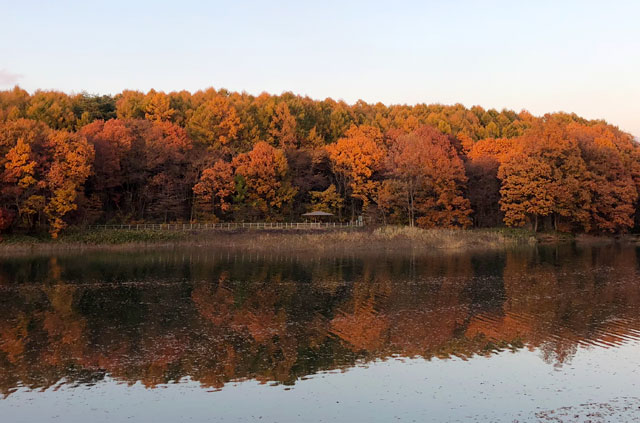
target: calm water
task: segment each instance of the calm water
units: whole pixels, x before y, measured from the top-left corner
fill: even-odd
[[[263,254],[196,249],[130,253],[97,253],[0,259],[0,422],[235,421],[291,422],[314,421],[640,421],[640,249],[611,246],[580,249],[568,246],[481,254],[433,255],[403,252],[330,256]]]

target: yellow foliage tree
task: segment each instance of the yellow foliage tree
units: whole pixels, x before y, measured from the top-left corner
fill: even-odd
[[[45,180],[49,197],[44,211],[50,223],[50,232],[53,238],[57,237],[60,231],[67,226],[64,219],[67,214],[77,209],[77,199],[83,185],[90,173],[94,155],[94,149],[83,136],[63,131],[55,131],[49,134],[47,145],[50,151],[52,161],[48,170]]]
[[[325,191],[310,191],[309,193],[312,199],[311,211],[321,211],[334,213],[338,213],[342,208],[343,204],[343,197],[338,193],[335,185],[331,184]]]
[[[226,97],[221,96],[217,96],[212,99],[205,102],[196,109],[187,124],[188,131],[191,136],[205,145],[218,148],[236,139],[238,132],[242,126],[235,109]]]
[[[145,119],[157,122],[170,121],[175,114],[175,110],[170,107],[170,99],[168,95],[162,92],[157,92],[152,90],[146,95]]]

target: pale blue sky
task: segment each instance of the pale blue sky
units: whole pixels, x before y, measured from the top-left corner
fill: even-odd
[[[291,91],[318,99],[330,97],[351,103],[358,100],[387,103],[438,103],[528,110],[535,114],[560,110],[572,111],[589,118],[603,118],[640,137],[640,1],[487,1],[300,1],[94,1],[52,1],[0,0],[0,90],[17,84],[30,91],[38,88],[63,90],[67,92],[116,93],[123,89],[196,90],[211,86],[252,93]]]

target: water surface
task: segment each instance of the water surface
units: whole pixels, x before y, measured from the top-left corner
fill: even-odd
[[[565,246],[528,248],[501,252],[432,254],[404,251],[340,254],[278,254],[200,249],[46,255],[0,259],[0,414],[3,422],[62,421],[66,422],[137,421],[384,421],[640,421],[640,275],[637,248],[616,246],[584,248]]]

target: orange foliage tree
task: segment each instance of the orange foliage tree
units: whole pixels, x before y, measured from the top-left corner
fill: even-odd
[[[141,193],[145,206],[140,212],[164,221],[174,220],[183,215],[187,204],[187,200],[191,195],[195,177],[189,166],[189,155],[192,148],[192,143],[184,129],[170,122],[156,122],[151,125],[142,125],[140,129],[145,132],[140,133],[144,140],[144,174],[146,181],[142,189]]]
[[[234,192],[235,188],[233,169],[231,164],[222,160],[217,160],[213,166],[204,170],[198,182],[193,188],[194,193],[196,194],[198,203],[203,210],[215,214],[221,214],[227,211],[231,208],[230,197]]]
[[[600,232],[623,232],[633,227],[635,208],[638,198],[638,194],[634,178],[634,170],[628,168],[625,162],[624,152],[619,148],[623,145],[633,147],[634,143],[624,135],[602,124],[591,126],[582,125],[578,123],[570,123],[568,127],[569,136],[577,140],[583,158],[587,167],[589,183],[581,189],[587,190],[591,200],[589,209],[590,217],[590,227]],[[630,161],[634,166],[638,162]]]
[[[264,141],[256,143],[252,151],[238,155],[233,161],[238,188],[237,201],[249,206],[259,215],[272,219],[277,219],[290,203],[296,194],[296,190],[291,184],[288,173],[288,166],[285,154],[282,150],[273,147]]]
[[[548,117],[544,122],[540,122],[519,139],[515,149],[500,167],[498,176],[502,181],[500,205],[505,215],[505,223],[510,226],[522,226],[528,221],[532,221],[534,232],[538,229],[540,217],[553,216],[553,225],[557,230],[559,217],[564,217],[572,224],[588,230],[590,228],[588,212],[591,200],[588,191],[583,188],[589,183],[586,167],[576,141],[568,137],[564,126],[554,118]]]
[[[514,139],[499,139],[487,138],[475,142],[467,152],[466,157],[465,168],[468,179],[468,196],[473,213],[472,218],[475,226],[484,227],[500,226],[504,217],[500,209],[500,189],[501,183],[498,177],[498,171],[500,164],[506,160],[514,147]]]
[[[80,131],[96,149],[96,159],[93,172],[87,184],[87,195],[98,200],[98,208],[110,217],[128,212],[135,218],[151,217],[164,220],[173,217],[182,216],[182,212],[187,209],[187,203],[195,178],[189,164],[192,144],[184,129],[170,122],[150,122],[142,120],[124,120],[114,119],[106,122],[98,121],[84,127]]]
[[[393,178],[402,182],[406,190],[406,206],[409,218],[409,224],[413,227],[418,214],[417,223],[424,227],[442,226],[446,227],[457,226],[467,227],[470,223],[469,215],[471,211],[468,200],[464,196],[464,188],[467,181],[463,164],[446,136],[430,126],[423,126],[411,133],[398,136],[391,144],[388,157],[388,167]]]
[[[386,179],[381,182],[376,194],[376,202],[382,217],[383,224],[394,223],[398,224],[407,222],[407,204],[410,204],[410,199],[407,190],[407,185],[400,180],[394,179]]]
[[[20,119],[0,125],[0,172],[2,185],[0,191],[3,207],[14,215],[13,224],[22,224],[28,228],[32,229],[43,214],[45,200],[42,191],[46,183],[43,176],[42,161],[45,157],[45,147],[47,140],[48,129],[44,124],[36,121],[24,119]]]
[[[281,148],[293,148],[297,147],[296,122],[295,117],[292,115],[286,102],[280,102],[276,108],[275,113],[271,121],[269,133]]]
[[[8,123],[1,129],[0,144],[8,151],[2,161],[1,186],[0,194],[4,200],[5,207],[14,213],[18,222],[25,221],[30,228],[44,216],[47,220],[51,236],[56,237],[67,224],[65,220],[68,214],[78,208],[78,198],[83,195],[84,183],[91,171],[94,151],[84,137],[75,133],[51,130],[42,124],[31,120],[20,119]]]
[[[122,209],[126,190],[124,186],[133,182],[133,169],[128,164],[128,159],[134,155],[133,147],[136,140],[135,132],[121,119],[112,119],[108,121],[99,120],[84,126],[79,133],[84,136],[93,147],[95,151],[95,157],[92,174],[87,183],[87,195],[91,197],[98,202],[96,207],[99,215],[103,212],[108,214],[112,211]],[[128,178],[130,182],[126,183]]]
[[[352,201],[352,218],[355,217],[355,200],[359,200],[365,210],[372,200],[379,183],[374,178],[374,174],[382,170],[383,164],[384,151],[381,146],[382,140],[382,135],[378,129],[370,126],[352,126],[346,133],[345,137],[326,147],[332,166],[339,192],[346,198],[351,197]]]

